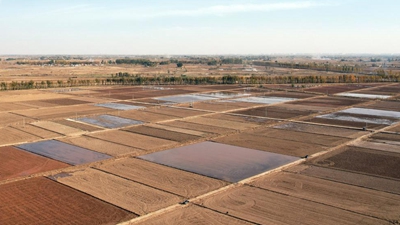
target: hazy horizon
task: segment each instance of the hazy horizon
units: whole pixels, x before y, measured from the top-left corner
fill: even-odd
[[[400,53],[400,26],[399,1],[389,0],[376,1],[368,0],[329,0],[315,1],[293,0],[274,1],[246,0],[187,1],[177,0],[166,1],[154,0],[137,3],[125,0],[107,1],[103,0],[63,1],[39,0],[35,1],[19,0],[0,0],[0,55],[213,55],[293,55],[334,55],[377,54],[396,55]]]

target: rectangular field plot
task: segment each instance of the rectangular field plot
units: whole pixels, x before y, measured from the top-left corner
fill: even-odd
[[[343,110],[341,111],[329,114],[320,115],[315,118],[327,119],[344,121],[360,123],[365,123],[366,125],[370,124],[389,125],[393,124],[399,121],[399,119],[395,117],[387,116],[382,116],[385,115],[391,115],[390,111],[378,110],[382,112],[376,112],[377,110],[373,112],[369,110],[359,110],[359,112],[356,112],[357,108],[353,108],[351,109]],[[374,114],[378,114],[381,113],[381,115],[376,115]]]
[[[32,122],[30,121],[34,121],[32,119],[24,117],[25,116],[16,115],[11,113],[5,112],[0,112],[0,126],[4,126],[17,125]]]
[[[389,144],[400,145],[400,134],[389,133],[385,133],[381,132],[375,134],[370,137],[373,141],[378,142],[387,143]]]
[[[135,224],[151,225],[162,224],[207,224],[234,224],[232,225],[239,224],[251,224],[239,219],[235,218],[201,207],[194,205],[190,205],[190,206],[178,209],[171,212],[164,213],[158,216],[150,217],[149,219],[145,219]]]
[[[260,105],[255,103],[241,102],[228,100],[224,100],[222,101],[200,102],[198,102],[191,105],[195,109],[206,110],[216,112],[226,111],[231,110],[240,109],[257,106]],[[187,103],[186,107],[190,107]],[[184,107],[182,104],[180,106]]]
[[[396,180],[377,177],[358,173],[354,173],[345,171],[328,168],[316,166],[310,166],[303,169],[300,173],[305,175],[324,179],[325,180],[329,180],[352,185],[390,193],[400,194],[400,181]]]
[[[246,123],[234,121],[219,119],[209,118],[202,117],[198,117],[194,118],[188,119],[182,121],[193,123],[204,125],[215,126],[230,129],[237,130],[241,130],[251,128],[259,126],[258,125],[250,123]]]
[[[127,110],[142,109],[146,107],[130,105],[126,104],[114,103],[98,103],[100,104],[96,104],[96,106],[108,108],[119,110]]]
[[[347,93],[340,93],[336,95],[340,96],[351,97],[358,98],[375,99],[385,99],[393,97],[389,95],[367,94],[359,93],[349,93],[345,92]]]
[[[366,215],[377,217],[381,219],[392,220],[398,219],[398,213],[400,210],[400,196],[369,189],[357,187],[349,185],[306,176],[304,175],[282,172],[262,177],[251,183],[252,185],[275,192],[324,204]]]
[[[315,92],[325,94],[334,94],[338,93],[351,91],[358,90],[371,87],[373,86],[366,85],[362,85],[356,84],[357,85],[351,84],[349,85],[325,85],[311,88],[303,89],[306,91],[311,92]]]
[[[315,97],[316,95],[314,94],[298,92],[290,92],[284,91],[286,92],[280,91],[274,91],[276,92],[268,93],[264,94],[265,97],[271,96],[276,97],[286,98],[293,99],[302,99],[306,98]]]
[[[169,140],[180,142],[187,142],[195,140],[201,138],[201,137],[189,134],[166,130],[157,128],[145,126],[135,126],[137,127],[133,127],[124,129],[125,130],[131,132],[140,134],[164,139]]]
[[[245,132],[236,134],[215,139],[216,142],[232,145],[239,146],[246,148],[256,149],[281,154],[293,156],[302,157],[306,155],[311,155],[318,152],[325,151],[328,147],[311,143],[279,139],[257,135],[252,132]]]
[[[217,97],[206,96],[191,94],[189,95],[177,95],[173,96],[159,97],[153,99],[169,102],[178,103],[185,103],[203,101],[216,100],[219,98]]]
[[[109,173],[115,174],[122,177],[159,189],[187,198],[192,198],[209,192],[221,188],[229,183],[219,180],[210,178],[181,170],[176,169],[139,159],[131,158],[127,158],[104,164],[98,167],[100,169]]]
[[[173,141],[142,135],[124,131],[116,130],[109,131],[88,135],[93,137],[114,143],[141,149],[144,150],[151,150],[163,148],[170,146],[176,145],[178,143]]]
[[[209,113],[207,112],[197,110],[193,110],[189,108],[181,108],[175,107],[163,106],[159,108],[158,107],[146,109],[145,111],[148,112],[153,112],[159,114],[167,115],[182,118],[196,116],[197,116]]]
[[[0,146],[3,145],[7,145],[20,143],[38,140],[42,139],[41,138],[32,134],[27,133],[18,129],[16,129],[12,127],[7,127],[1,128],[0,126],[0,135],[1,133],[0,140]]]
[[[361,215],[326,205],[289,196],[276,193],[258,188],[246,186],[242,186],[214,195],[213,195],[197,201],[202,205],[206,207],[217,211],[223,214],[227,213],[234,217],[244,219],[259,224],[300,224],[321,225],[319,224],[333,225],[342,224],[344,225],[359,224],[361,220],[363,224],[384,224],[385,221],[366,216]]]
[[[63,173],[59,175],[52,176],[51,178],[59,182],[113,204],[139,215],[143,215],[178,203],[184,198],[155,189],[129,180],[122,178],[94,169],[88,169],[82,170],[67,174]]]
[[[247,102],[251,103],[264,104],[269,104],[280,103],[290,101],[294,101],[298,99],[296,98],[291,98],[279,97],[265,96],[263,97],[249,97],[233,99],[232,101]]]
[[[25,144],[17,146],[19,148],[27,151],[54,159],[73,165],[77,165],[91,162],[98,161],[110,158],[110,156],[79,147],[61,142],[53,140],[48,140],[50,141],[45,141],[33,143]]]
[[[231,182],[236,182],[258,174],[278,167],[297,160],[297,157],[288,156],[245,148],[210,142],[204,142],[200,143],[163,151],[141,156],[139,158],[188,171]]]
[[[174,127],[160,124],[148,124],[145,126],[156,128],[165,130],[170,131],[178,132],[181,133],[188,134],[201,137],[209,136],[209,134],[207,133],[202,132],[188,129]]]
[[[24,105],[22,104],[18,104],[17,102],[13,103],[3,102],[0,104],[0,111],[7,111],[24,110],[33,108],[35,107],[29,106]]]
[[[326,135],[349,138],[356,138],[361,136],[367,134],[367,132],[354,129],[342,128],[325,126],[321,125],[309,124],[303,123],[299,123],[289,122],[291,123],[287,123],[274,126],[274,128],[281,129],[296,131],[309,133]]]
[[[53,108],[37,109],[32,110],[18,111],[18,114],[37,119],[46,120],[51,119],[66,118],[70,117],[75,118],[78,116],[96,114],[106,113],[114,110],[110,109],[89,105],[75,105],[73,106],[57,107]]]
[[[90,124],[106,128],[118,128],[132,125],[143,124],[143,121],[134,120],[110,115],[100,115],[98,116],[86,117],[78,118],[77,121],[79,121]]]
[[[376,142],[373,141],[374,139],[370,140],[372,141],[362,141],[354,144],[352,145],[359,147],[372,149],[377,150],[386,151],[391,152],[400,153],[400,142],[397,142],[398,144],[399,145]]]
[[[210,118],[214,119],[230,121],[237,122],[253,124],[260,125],[265,125],[277,122],[275,120],[267,119],[268,118],[253,117],[242,115],[234,115],[226,113],[217,113],[219,114],[214,114],[207,116],[202,117],[205,118]]]
[[[70,165],[59,162],[40,156],[17,149],[13,147],[0,147],[0,180],[5,180],[13,178],[20,177],[42,172],[68,167]]]
[[[316,113],[318,111],[304,110],[288,109],[281,105],[282,106],[271,106],[254,108],[232,112],[232,113],[245,115],[263,117],[273,118],[280,119],[287,119],[302,116],[308,116],[308,115]]]
[[[45,139],[58,137],[62,136],[61,134],[35,126],[34,126],[30,124],[23,124],[19,125],[15,125],[11,127],[13,128],[26,133],[31,134],[38,137]]]
[[[239,97],[247,96],[251,95],[246,93],[232,92],[211,92],[209,93],[199,93],[198,95],[209,97],[216,98],[230,98]]]
[[[168,115],[157,113],[153,110],[152,111],[138,110],[135,110],[131,111],[124,111],[119,113],[119,116],[122,117],[134,120],[137,120],[147,122],[158,122],[167,120],[180,119],[180,117],[171,115]]]
[[[378,176],[390,178],[400,179],[400,154],[396,153],[389,152],[379,151],[363,148],[351,146],[348,146],[340,150],[323,156],[312,161],[313,164],[324,167],[344,170],[352,172],[356,172]]]
[[[78,225],[97,224],[116,224],[137,217],[137,215],[121,209],[61,184],[43,177],[39,177],[6,184],[0,186],[0,224],[40,224],[44,225],[63,224],[74,224]]]
[[[95,131],[102,130],[102,128],[97,127],[77,121],[76,121],[69,119],[62,119],[60,120],[56,120],[53,122],[60,124],[71,127],[84,131],[86,131],[90,132]]]
[[[58,140],[65,143],[77,146],[98,152],[105,153],[105,154],[115,156],[127,154],[143,154],[146,152],[145,151],[131,147],[114,143],[99,139],[87,136],[81,136],[79,137],[67,138]]]
[[[187,122],[183,120],[178,120],[180,121],[175,121],[164,123],[163,124],[163,125],[180,128],[193,130],[205,133],[214,134],[225,134],[235,132],[235,130],[233,129],[229,129],[216,126],[206,125],[188,122]]]
[[[41,100],[41,102],[48,103],[48,104],[61,105],[65,106],[68,105],[72,105],[87,104],[92,102],[75,99],[69,98],[60,98],[58,99],[51,99]]]
[[[382,110],[393,111],[400,112],[400,102],[398,101],[380,101],[367,105],[369,106],[364,106],[363,108],[375,109]]]
[[[39,122],[30,123],[33,125],[50,131],[64,135],[76,135],[84,133],[84,131],[79,129],[78,129],[68,126],[61,124],[56,123],[51,121],[37,121]]]
[[[358,99],[350,98],[335,96],[329,96],[327,97],[320,97],[311,99],[307,99],[300,101],[296,101],[290,102],[290,104],[308,106],[308,105],[313,106],[317,106],[331,108],[335,108],[339,107],[348,106],[359,104],[364,102],[367,100],[362,99]]]

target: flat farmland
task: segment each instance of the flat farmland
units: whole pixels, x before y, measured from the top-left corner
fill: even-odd
[[[87,136],[79,136],[81,137],[66,138],[58,140],[61,141],[65,143],[75,145],[84,148],[114,156],[116,156],[126,154],[144,154],[145,151],[131,147],[114,143],[99,139]]]
[[[334,181],[360,187],[364,187],[366,188],[389,193],[400,194],[400,181],[396,180],[383,178],[379,177],[345,171],[322,167],[312,165],[308,165],[298,173],[313,177],[321,178],[321,179]]]
[[[9,225],[18,224],[41,224],[45,225],[60,224],[80,224],[84,225],[91,224],[114,224],[128,220],[138,216],[136,215],[111,205],[75,190],[43,177],[39,177],[21,181],[0,185],[0,218],[0,223]]]
[[[156,128],[165,130],[169,131],[173,131],[175,132],[187,134],[196,136],[203,137],[209,136],[209,134],[207,133],[202,132],[188,129],[174,127],[160,124],[146,124],[146,126]]]
[[[210,118],[200,117],[195,117],[197,118],[192,118],[184,120],[186,122],[194,123],[204,125],[215,126],[229,129],[240,130],[257,127],[258,126],[257,124],[240,122],[227,120]]]
[[[258,125],[266,125],[271,124],[276,122],[277,121],[265,118],[253,117],[241,115],[236,115],[225,113],[216,113],[218,114],[214,114],[207,116],[203,116],[203,118],[208,118],[222,120],[237,122],[253,124]]]
[[[360,128],[360,129],[365,127],[368,129],[381,129],[389,125],[373,123],[360,122],[343,120],[332,119],[320,118],[316,117],[314,118],[305,120],[303,121],[320,124],[333,125],[343,127],[356,128]]]
[[[45,129],[50,131],[64,135],[75,135],[85,133],[83,132],[85,131],[68,126],[61,124],[56,123],[51,121],[40,121],[32,123],[32,125]]]
[[[154,137],[179,142],[187,142],[192,141],[198,139],[202,138],[201,137],[189,134],[172,131],[152,127],[144,126],[137,126],[133,127],[124,129],[126,131]]]
[[[241,133],[215,139],[216,142],[239,146],[248,148],[261,150],[287,155],[302,157],[306,155],[311,155],[318,152],[323,151],[327,149],[327,147],[315,145],[311,143],[300,142],[287,140],[278,139],[255,135],[249,131],[245,133]]]
[[[113,174],[153,187],[187,198],[192,198],[209,192],[220,188],[228,184],[228,182],[210,178],[196,174],[146,161],[144,160],[132,158],[127,158],[104,164],[98,167],[100,169]]]
[[[202,132],[208,133],[219,134],[223,134],[235,132],[235,130],[231,129],[224,128],[216,126],[199,124],[195,123],[188,122],[183,120],[178,120],[180,121],[175,121],[164,123],[162,123],[163,125],[181,128],[185,129],[189,129]]]
[[[379,151],[363,148],[351,146],[347,146],[340,151],[336,151],[332,153],[316,159],[312,161],[315,165],[355,172],[390,178],[400,179],[400,154],[396,153],[387,152]]]
[[[251,183],[252,185],[278,193],[312,201],[359,213],[364,215],[376,217],[387,220],[393,220],[398,219],[398,213],[400,210],[400,196],[363,188],[353,186],[345,184],[320,179],[292,173],[281,172],[273,175],[269,175],[262,177]]]
[[[259,105],[259,104],[244,102],[236,102],[228,100],[223,100],[219,101],[201,102],[197,102],[193,104],[193,108],[195,109],[206,110],[216,112],[229,111],[246,108],[253,107]],[[184,104],[180,104],[180,106],[185,107],[189,107],[188,103]]]
[[[371,138],[377,141],[379,140],[386,141],[389,143],[392,142],[400,142],[400,134],[386,133],[380,132],[382,133],[378,133],[371,136]]]
[[[284,119],[288,119],[303,116],[305,116],[316,113],[318,111],[302,110],[288,109],[284,107],[278,106],[268,106],[264,107],[261,107],[248,109],[246,110],[235,111],[232,113],[239,114],[253,116],[266,117],[271,118]]]
[[[0,103],[7,102],[15,102],[32,101],[36,101],[49,99],[66,98],[71,98],[71,96],[61,94],[53,93],[48,93],[37,90],[30,90],[28,91],[8,92],[3,93],[8,97],[2,98],[4,97],[0,98]]]
[[[30,153],[17,149],[13,147],[0,147],[0,181],[18,177],[22,177],[41,172],[51,171],[52,170],[64,168],[70,165],[63,163]]]
[[[355,84],[351,84],[349,85],[324,85],[316,87],[304,89],[305,91],[312,92],[320,93],[325,94],[334,94],[338,93],[345,92],[353,91],[362,89],[374,87],[371,85],[365,85]],[[381,85],[383,84],[378,84]]]
[[[33,108],[35,107],[29,106],[28,106],[21,104],[6,102],[2,102],[0,105],[0,112],[5,111],[9,111],[24,110]]]
[[[133,224],[141,224],[152,225],[161,224],[159,225],[168,224],[180,224],[184,225],[185,224],[190,225],[194,224],[203,225],[214,224],[218,225],[233,224],[252,224],[245,221],[235,218],[201,207],[194,205],[190,205],[190,206],[182,208],[177,209],[171,212],[165,213],[161,215],[153,217],[150,219],[132,223]]]
[[[58,99],[53,99],[41,100],[42,102],[52,104],[59,106],[68,105],[74,105],[87,104],[92,102],[86,101],[70,98],[60,98]]]
[[[0,112],[0,126],[7,126],[21,124],[32,122],[33,120],[24,116],[17,115],[13,113],[5,112]]]
[[[311,99],[307,99],[300,101],[296,101],[289,103],[292,104],[303,105],[318,106],[334,108],[348,106],[359,104],[364,102],[367,100],[350,98],[341,97],[333,96],[335,97],[329,96],[327,97],[320,97]]]
[[[157,210],[176,204],[182,200],[182,198],[132,181],[125,179],[94,169],[89,168],[82,171],[77,171],[69,174],[69,176],[64,176],[62,173],[61,176],[53,176],[52,179],[54,179],[58,182],[62,183],[103,200],[140,215],[144,215]]]
[[[312,224],[310,225],[330,224],[334,225],[339,224],[358,224],[361,220],[363,224],[383,224],[387,221],[377,219],[329,206],[297,198],[247,186],[234,188],[226,191],[197,201],[199,204],[216,211],[259,224]]]
[[[54,138],[62,136],[62,135],[49,130],[44,129],[30,124],[23,124],[19,125],[15,125],[11,127],[20,131],[36,136],[40,138],[46,139],[50,138]]]
[[[20,143],[38,140],[42,139],[41,138],[32,134],[27,133],[23,131],[11,127],[7,127],[1,128],[0,126],[0,132],[1,136],[0,141],[0,146],[5,145],[15,144]]]
[[[50,119],[71,118],[75,118],[78,116],[80,117],[86,115],[98,114],[102,114],[115,111],[116,110],[107,109],[105,108],[88,105],[76,105],[74,106],[69,106],[52,108],[36,109],[30,110],[18,111],[18,114],[24,116],[36,119],[46,120]]]
[[[168,120],[180,119],[180,117],[176,116],[168,115],[152,112],[141,110],[128,110],[130,111],[126,111],[118,112],[117,114],[118,116],[130,119],[148,122],[158,122]]]
[[[109,131],[87,135],[93,137],[107,141],[128,146],[135,148],[146,150],[152,150],[160,148],[165,148],[169,146],[177,145],[177,142],[172,141],[148,136],[144,135],[137,134],[130,132],[116,130],[114,131]]]
[[[334,127],[313,124],[301,123],[297,123],[289,122],[291,123],[287,123],[274,126],[274,128],[281,129],[296,131],[299,131],[304,133],[321,134],[325,135],[341,137],[348,138],[356,138],[367,134],[367,132],[366,131],[362,131],[358,129],[353,129]]]
[[[388,130],[388,131],[400,133],[400,124],[397,125],[389,129]]]
[[[79,122],[71,120],[65,119],[60,119],[62,120],[57,120],[53,122],[66,126],[70,127],[84,131],[86,131],[90,132],[95,131],[102,130],[102,128],[97,127],[89,125],[89,124]]]
[[[367,105],[369,106],[365,106],[365,108],[376,109],[382,110],[395,111],[400,111],[400,102],[398,101],[380,101]]]
[[[268,97],[269,96],[275,97],[292,98],[296,98],[301,99],[314,97],[316,96],[315,94],[300,92],[291,92],[285,91],[287,92],[277,91],[279,92],[275,92],[263,94],[260,94]]]
[[[145,111],[152,112],[160,114],[164,114],[170,116],[178,117],[182,118],[189,117],[197,116],[206,114],[209,112],[207,112],[196,110],[182,108],[172,107],[165,107],[161,106],[160,108],[155,107],[150,109],[146,109]]]
[[[374,142],[373,139],[370,141],[364,141],[353,144],[355,146],[359,147],[372,149],[377,150],[386,151],[391,152],[400,153],[400,141],[399,143],[398,141],[399,145],[382,143],[378,142]]]

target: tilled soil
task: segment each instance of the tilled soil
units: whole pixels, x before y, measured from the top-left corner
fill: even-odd
[[[214,179],[188,172],[161,165],[143,160],[132,158],[127,158],[104,164],[98,167],[100,169],[137,182],[176,194],[176,195],[183,196],[187,198],[192,198],[204,194],[222,187],[229,183],[220,180]]]
[[[0,185],[0,215],[0,223],[5,225],[24,224],[41,224],[45,225],[62,224],[74,224],[78,225],[97,224],[114,224],[128,220],[138,216],[136,215],[111,205],[56,182],[43,177],[39,177],[21,181]]]
[[[255,116],[265,117],[281,119],[287,119],[296,117],[309,115],[317,112],[316,111],[302,110],[292,110],[277,106],[268,106],[266,107],[261,107],[244,110],[238,111],[233,112],[233,113],[246,115]]]
[[[368,123],[367,124],[364,122],[358,122],[339,120],[332,119],[318,118],[313,118],[311,119],[307,119],[306,121],[308,122],[324,124],[330,125],[334,125],[346,127],[360,128],[364,128],[365,127],[368,129],[380,129],[385,127],[389,125],[382,124]]]
[[[364,215],[377,217],[382,219],[391,220],[398,219],[400,208],[400,196],[350,185],[325,180],[292,173],[281,172],[273,175],[269,175],[262,177],[251,183],[252,185],[278,193],[312,201],[359,213]]]
[[[246,123],[234,121],[219,119],[210,118],[200,117],[195,117],[197,118],[193,118],[185,120],[184,121],[192,123],[195,123],[203,125],[215,126],[224,128],[237,130],[241,130],[254,127],[258,127],[256,126],[258,125],[250,123]]]
[[[276,193],[258,188],[246,186],[241,186],[215,195],[207,197],[198,201],[199,204],[217,211],[221,213],[248,220],[260,224],[308,224],[312,225],[329,224],[335,225],[338,224],[359,224],[361,220],[363,224],[384,224],[388,222],[377,219],[361,215],[333,207],[326,205],[289,196]]]
[[[86,124],[73,121],[64,119],[60,120],[53,121],[59,124],[60,124],[71,127],[85,131],[91,132],[93,131],[102,130],[102,128],[97,127]]]
[[[193,135],[178,132],[161,129],[152,127],[144,126],[137,126],[133,127],[124,129],[124,130],[131,132],[149,136],[180,142],[186,142],[194,140],[201,138],[201,137]]]
[[[17,177],[27,176],[32,174],[68,167],[69,165],[64,163],[53,160],[17,149],[13,147],[0,147],[0,180],[5,180]]]
[[[32,123],[32,125],[54,132],[65,135],[80,134],[84,133],[84,131],[79,129],[78,129],[68,126],[61,124],[56,123],[51,121],[38,121],[40,122],[36,122]]]
[[[181,128],[204,132],[209,133],[220,134],[224,134],[233,132],[236,130],[224,128],[216,126],[205,125],[201,124],[193,123],[182,120],[179,121],[175,121],[164,123],[162,124],[164,125]]]
[[[3,127],[5,128],[0,128],[0,135],[1,133],[0,142],[0,146],[3,145],[9,145],[23,142],[27,142],[31,141],[40,140],[41,138],[17,129],[10,127]]]
[[[122,111],[115,115],[117,115],[121,117],[142,121],[149,122],[158,122],[167,120],[180,119],[180,117],[169,115],[160,114],[158,113],[141,110],[130,110],[128,111]]]

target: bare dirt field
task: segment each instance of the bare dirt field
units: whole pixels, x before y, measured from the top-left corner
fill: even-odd
[[[223,134],[235,132],[236,131],[232,129],[222,128],[223,127],[205,125],[194,123],[189,122],[182,120],[178,120],[180,121],[174,121],[161,124],[163,125],[175,127],[193,130],[202,132],[218,134]]]
[[[400,194],[400,181],[372,176],[356,173],[328,168],[311,165],[303,169],[300,173],[305,175],[319,178],[348,184],[360,187],[363,187],[380,191],[397,194]]]
[[[60,224],[80,224],[84,225],[91,224],[114,224],[128,220],[138,216],[133,214],[73,189],[43,177],[41,177],[0,185],[0,212],[1,210],[0,219],[1,224],[41,224],[45,225]]]
[[[151,137],[130,132],[116,130],[114,131],[110,131],[92,134],[88,135],[89,136],[97,138],[114,143],[121,144],[132,147],[145,150],[151,150],[161,148],[165,148],[169,146],[172,146],[178,143],[173,141],[157,138]]]
[[[339,151],[334,152],[323,156],[312,161],[315,165],[322,166],[330,168],[334,168],[366,174],[391,178],[400,179],[400,154],[396,153],[387,152],[379,151],[363,148],[351,146],[347,146]]]
[[[389,125],[382,124],[370,123],[360,122],[348,121],[331,119],[319,118],[311,118],[313,119],[308,119],[303,121],[309,122],[322,124],[331,125],[335,125],[345,127],[362,128],[366,127],[368,129],[380,129],[385,127]]]
[[[232,113],[254,116],[273,118],[282,119],[288,119],[297,117],[302,116],[306,116],[317,112],[318,111],[302,110],[288,109],[284,107],[280,106],[264,106],[266,107],[261,107],[244,110],[238,111]]]
[[[42,139],[40,137],[33,135],[17,129],[10,127],[6,127],[4,128],[0,128],[0,132],[1,136],[0,141],[0,146],[5,145],[9,145],[19,143],[33,141]]]
[[[325,94],[334,94],[338,93],[345,92],[353,91],[372,87],[372,85],[365,84],[367,85],[361,84],[345,84],[341,85],[325,85],[311,88],[307,88],[303,90],[310,92],[315,92]],[[383,84],[378,84],[381,85]]]
[[[398,219],[400,208],[400,196],[390,194],[386,193],[331,181],[327,181],[322,179],[310,177],[303,175],[283,172],[272,175],[269,175],[262,177],[251,183],[252,185],[278,193],[312,201],[359,213],[364,215],[377,217],[381,219],[390,220]]]
[[[50,138],[54,138],[62,136],[62,135],[49,130],[44,129],[30,124],[23,124],[19,125],[16,125],[12,126],[12,128],[28,133],[41,138],[46,139]]]
[[[148,122],[158,122],[166,120],[180,119],[180,117],[169,115],[161,114],[147,111],[141,110],[128,110],[130,111],[125,111],[114,113],[116,115],[126,118],[136,120]]]
[[[330,147],[336,146],[342,144],[351,140],[350,138],[339,137],[326,135],[322,134],[314,134],[295,131],[286,130],[269,128],[259,128],[250,132],[255,135],[278,139],[294,141],[312,144],[325,146]]]
[[[124,129],[126,131],[154,137],[179,142],[187,142],[195,140],[201,138],[201,137],[193,135],[178,132],[161,129],[152,127],[144,126],[137,126],[133,127]]]
[[[211,101],[207,102],[197,102],[193,104],[193,108],[195,109],[206,110],[216,112],[228,111],[238,109],[252,107],[259,105],[259,104],[243,102],[223,101]],[[182,107],[189,107],[188,103],[184,104],[178,104]]]
[[[64,135],[75,135],[82,134],[85,132],[82,130],[78,129],[61,124],[56,123],[51,121],[37,121],[39,122],[30,123],[33,125],[50,131]]]
[[[332,127],[320,125],[312,124],[301,123],[297,123],[289,122],[291,123],[287,123],[274,126],[274,128],[280,129],[284,129],[309,133],[326,135],[333,136],[348,138],[356,138],[364,135],[368,133],[365,131],[354,129],[341,128],[337,127]]]
[[[306,155],[311,155],[318,152],[323,151],[328,148],[320,145],[316,145],[309,143],[278,139],[255,135],[250,132],[243,133],[237,134],[215,139],[215,141],[222,143],[238,146],[254,149],[277,153],[287,155],[302,157]]]
[[[400,133],[400,124],[397,125],[389,129],[388,130],[388,131]]]
[[[63,163],[30,153],[17,149],[13,147],[0,147],[0,180],[5,180],[17,177],[27,176],[32,174],[68,167],[68,164]]]
[[[161,215],[153,217],[147,220],[143,220],[132,224],[139,224],[154,225],[158,224],[162,225],[163,224],[169,224],[194,225],[192,224],[200,225],[204,225],[213,224],[217,225],[234,224],[252,224],[242,220],[224,215],[208,209],[194,205],[189,205],[189,206],[182,208],[177,209],[171,212],[165,213]]]
[[[374,143],[373,139],[370,141],[364,141],[356,143],[353,145],[359,147],[372,149],[377,150],[386,151],[391,152],[400,153],[400,141],[399,143],[398,141],[399,145],[390,144],[375,142]]]
[[[16,115],[12,113],[6,112],[0,112],[0,126],[7,126],[21,124],[32,122],[33,120],[29,118],[23,117],[25,116]]]
[[[79,136],[81,137],[66,138],[58,140],[69,144],[70,144],[78,146],[84,148],[99,152],[114,156],[116,156],[130,153],[131,154],[143,154],[146,152],[145,151],[123,145],[118,144],[99,139],[87,136]]]
[[[384,221],[361,215],[329,206],[309,201],[264,190],[257,188],[247,186],[243,186],[228,190],[222,193],[199,200],[198,203],[208,208],[210,208],[224,214],[228,214],[235,217],[245,219],[252,222],[260,224],[309,224],[311,225],[330,224],[334,225],[339,224],[358,224],[361,220],[363,224],[384,224]]]
[[[31,109],[35,107],[29,106],[25,106],[27,105],[13,103],[7,102],[2,102],[0,105],[0,112],[5,111],[11,111],[22,110]]]
[[[398,101],[378,101],[373,103],[366,106],[364,107],[366,108],[377,109],[381,110],[396,111],[400,111],[400,102]]]
[[[71,173],[67,175],[63,174],[59,176],[56,175],[51,178],[59,182],[106,201],[139,215],[144,215],[171,205],[177,204],[178,202],[182,201],[182,198],[132,181],[115,176],[98,170],[89,168],[84,170]]]
[[[193,118],[184,120],[186,122],[194,123],[204,125],[215,126],[229,129],[240,130],[257,127],[258,125],[250,123],[246,123],[228,120],[219,119],[200,117],[195,117],[197,118]]]
[[[221,188],[229,183],[219,180],[210,178],[196,174],[146,161],[144,160],[132,158],[127,158],[104,164],[98,167],[100,169],[137,182],[181,196],[188,198],[192,198],[209,192]]]
[[[284,92],[278,91],[280,92],[274,92],[265,94],[265,96],[274,97],[294,98],[300,99],[313,97],[317,96],[314,94],[299,92]]]
[[[295,102],[292,102],[289,104],[306,105],[316,106],[329,107],[333,108],[338,107],[349,106],[365,102],[366,100],[361,99],[349,98],[333,96],[329,96],[327,97],[322,97],[299,101]]]
[[[90,132],[95,131],[102,130],[102,128],[97,127],[89,125],[89,124],[82,123],[70,120],[64,119],[59,119],[61,120],[57,120],[53,121],[53,122],[70,127],[84,131]]]
[[[189,134],[191,135],[203,137],[210,136],[210,134],[198,131],[188,129],[180,128],[169,126],[164,125],[160,124],[146,124],[146,126],[156,128],[165,130],[170,131],[172,131],[180,133]]]
[[[74,106],[70,106],[51,108],[36,109],[30,110],[20,111],[16,112],[20,115],[36,119],[48,120],[49,119],[73,118],[96,114],[104,114],[106,113],[115,111],[115,110],[99,107],[88,105],[78,105]]]
[[[155,107],[150,109],[146,109],[145,111],[152,112],[160,114],[163,114],[171,116],[183,118],[202,115],[209,113],[203,111],[187,109],[183,108],[169,107],[162,107],[164,106],[160,107],[161,108]]]
[[[214,114],[207,116],[203,116],[203,118],[208,118],[221,120],[237,122],[253,124],[258,125],[266,125],[271,124],[276,122],[275,120],[271,120],[266,118],[253,117],[241,115],[234,115],[226,113],[217,113],[219,114]]]
[[[49,103],[51,104],[64,106],[67,105],[75,105],[86,104],[91,103],[91,102],[79,100],[77,99],[65,98],[61,98],[59,99],[52,99],[42,100],[42,102]]]
[[[400,142],[400,134],[386,133],[381,133],[383,132],[379,133],[378,133],[371,136],[372,139],[378,140],[382,140],[390,142],[391,141],[396,142]]]

